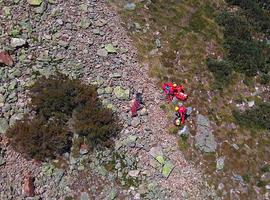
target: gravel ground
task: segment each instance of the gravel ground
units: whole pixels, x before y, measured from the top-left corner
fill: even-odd
[[[110,198],[125,199],[207,199],[215,196],[213,191],[208,187],[201,172],[187,161],[177,147],[177,140],[175,136],[168,134],[167,129],[169,123],[160,107],[164,102],[155,83],[148,76],[148,65],[141,66],[138,60],[136,50],[122,25],[121,20],[113,9],[103,0],[88,0],[79,1],[71,0],[67,1],[59,0],[52,4],[45,1],[41,6],[33,7],[23,0],[13,1],[0,1],[0,31],[0,50],[9,50],[15,62],[15,67],[1,67],[1,95],[5,97],[1,111],[0,116],[11,124],[23,114],[28,112],[25,104],[27,99],[25,87],[31,84],[37,77],[37,72],[44,75],[48,75],[57,69],[73,78],[80,78],[87,83],[97,84],[99,88],[99,94],[105,105],[110,107],[118,113],[124,123],[124,129],[116,139],[116,143],[120,143],[132,135],[138,138],[135,146],[124,147],[124,152],[137,160],[137,169],[143,177],[141,183],[157,183],[158,187],[167,192],[165,196],[155,197],[141,196],[138,187],[132,188],[126,188],[110,182],[106,178],[98,176],[94,173],[88,177],[92,184],[97,184],[94,195],[88,194],[88,199],[109,199],[98,188],[103,184],[102,188],[115,187],[118,192],[118,198],[111,194]],[[57,169],[48,176],[44,168],[45,164],[26,160],[9,146],[6,138],[2,135],[0,142],[3,152],[4,165],[0,166],[0,199],[23,199],[22,184],[24,175],[30,171],[35,178],[36,197],[28,199],[63,199],[67,196],[82,197],[80,193],[86,190],[86,184],[76,184],[80,173],[71,167],[66,169]],[[164,178],[158,169],[153,168],[153,159],[150,154],[152,147],[160,147],[166,159],[175,166],[168,178]],[[135,119],[130,117],[130,105],[136,91],[143,91],[146,112]],[[104,91],[114,90],[118,85],[131,95],[120,99],[113,93]],[[14,36],[23,39],[26,44],[21,46],[12,47],[11,41]],[[104,48],[107,44],[112,44],[117,52],[109,53]],[[9,88],[16,79],[16,86]],[[20,33],[16,35],[16,28]],[[15,97],[9,96],[13,93]]]

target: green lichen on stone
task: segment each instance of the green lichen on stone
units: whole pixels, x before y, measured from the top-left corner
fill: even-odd
[[[170,174],[174,168],[174,165],[170,162],[166,162],[163,167],[162,170],[162,175],[166,178],[168,178]]]

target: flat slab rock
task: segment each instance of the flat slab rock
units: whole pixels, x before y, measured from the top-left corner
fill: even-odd
[[[164,158],[163,152],[161,147],[159,146],[155,147],[152,147],[150,150],[149,154],[157,161],[155,165],[157,164],[159,169],[161,169],[162,176],[165,178],[168,178],[173,170],[175,166],[174,166],[172,162]]]
[[[198,114],[196,120],[197,129],[195,137],[195,147],[199,149],[200,151],[208,153],[213,152],[215,152],[217,147],[217,144],[214,137],[209,119],[206,117],[200,114]]]
[[[4,134],[7,130],[9,126],[8,123],[8,121],[4,118],[0,118],[0,134]]]

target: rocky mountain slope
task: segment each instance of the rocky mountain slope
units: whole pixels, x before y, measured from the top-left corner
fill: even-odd
[[[216,194],[208,185],[199,169],[187,161],[179,150],[175,136],[168,134],[167,129],[169,122],[166,117],[166,113],[159,107],[165,102],[156,85],[148,75],[149,67],[139,64],[137,53],[115,10],[104,0],[66,1],[59,0],[39,1],[9,0],[0,2],[1,35],[0,39],[1,51],[8,51],[14,62],[14,66],[0,66],[0,95],[1,111],[0,126],[1,134],[0,145],[0,199],[21,199],[25,196],[29,195],[25,189],[24,180],[29,173],[34,178],[35,196],[26,199],[197,199],[215,198]],[[80,149],[79,155],[65,153],[63,158],[44,163],[25,159],[10,147],[9,142],[4,133],[6,129],[29,112],[25,102],[29,101],[26,88],[30,85],[41,75],[48,76],[57,70],[73,78],[78,78],[89,84],[94,84],[98,86],[98,94],[104,105],[114,111],[121,118],[124,128],[115,140],[115,149],[89,151],[85,149]],[[136,91],[142,92],[145,104],[138,117],[132,118],[130,114],[130,104]],[[204,116],[200,115],[202,120],[209,121]]]

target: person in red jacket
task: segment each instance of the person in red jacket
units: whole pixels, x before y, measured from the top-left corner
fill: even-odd
[[[177,92],[177,88],[176,90],[177,85],[170,82],[167,82],[162,85],[162,89],[167,96],[170,101],[173,99],[175,92]]]
[[[175,108],[176,114],[175,125],[179,126],[184,124],[185,122],[187,111],[187,109],[183,106],[176,106]]]
[[[142,93],[136,93],[135,101],[134,102],[131,108],[131,113],[133,118],[134,117],[138,115],[137,112],[141,107],[142,104],[144,104],[143,102]]]
[[[176,91],[175,94],[176,98],[182,101],[186,101],[188,97],[187,93],[186,95],[185,93],[184,86],[182,85],[180,85],[176,87]]]
[[[182,85],[178,85],[174,83],[169,82],[162,84],[162,88],[166,95],[168,95],[168,98],[171,102],[175,96],[179,100],[183,101],[187,100],[188,96],[188,95],[184,93],[184,86]]]

